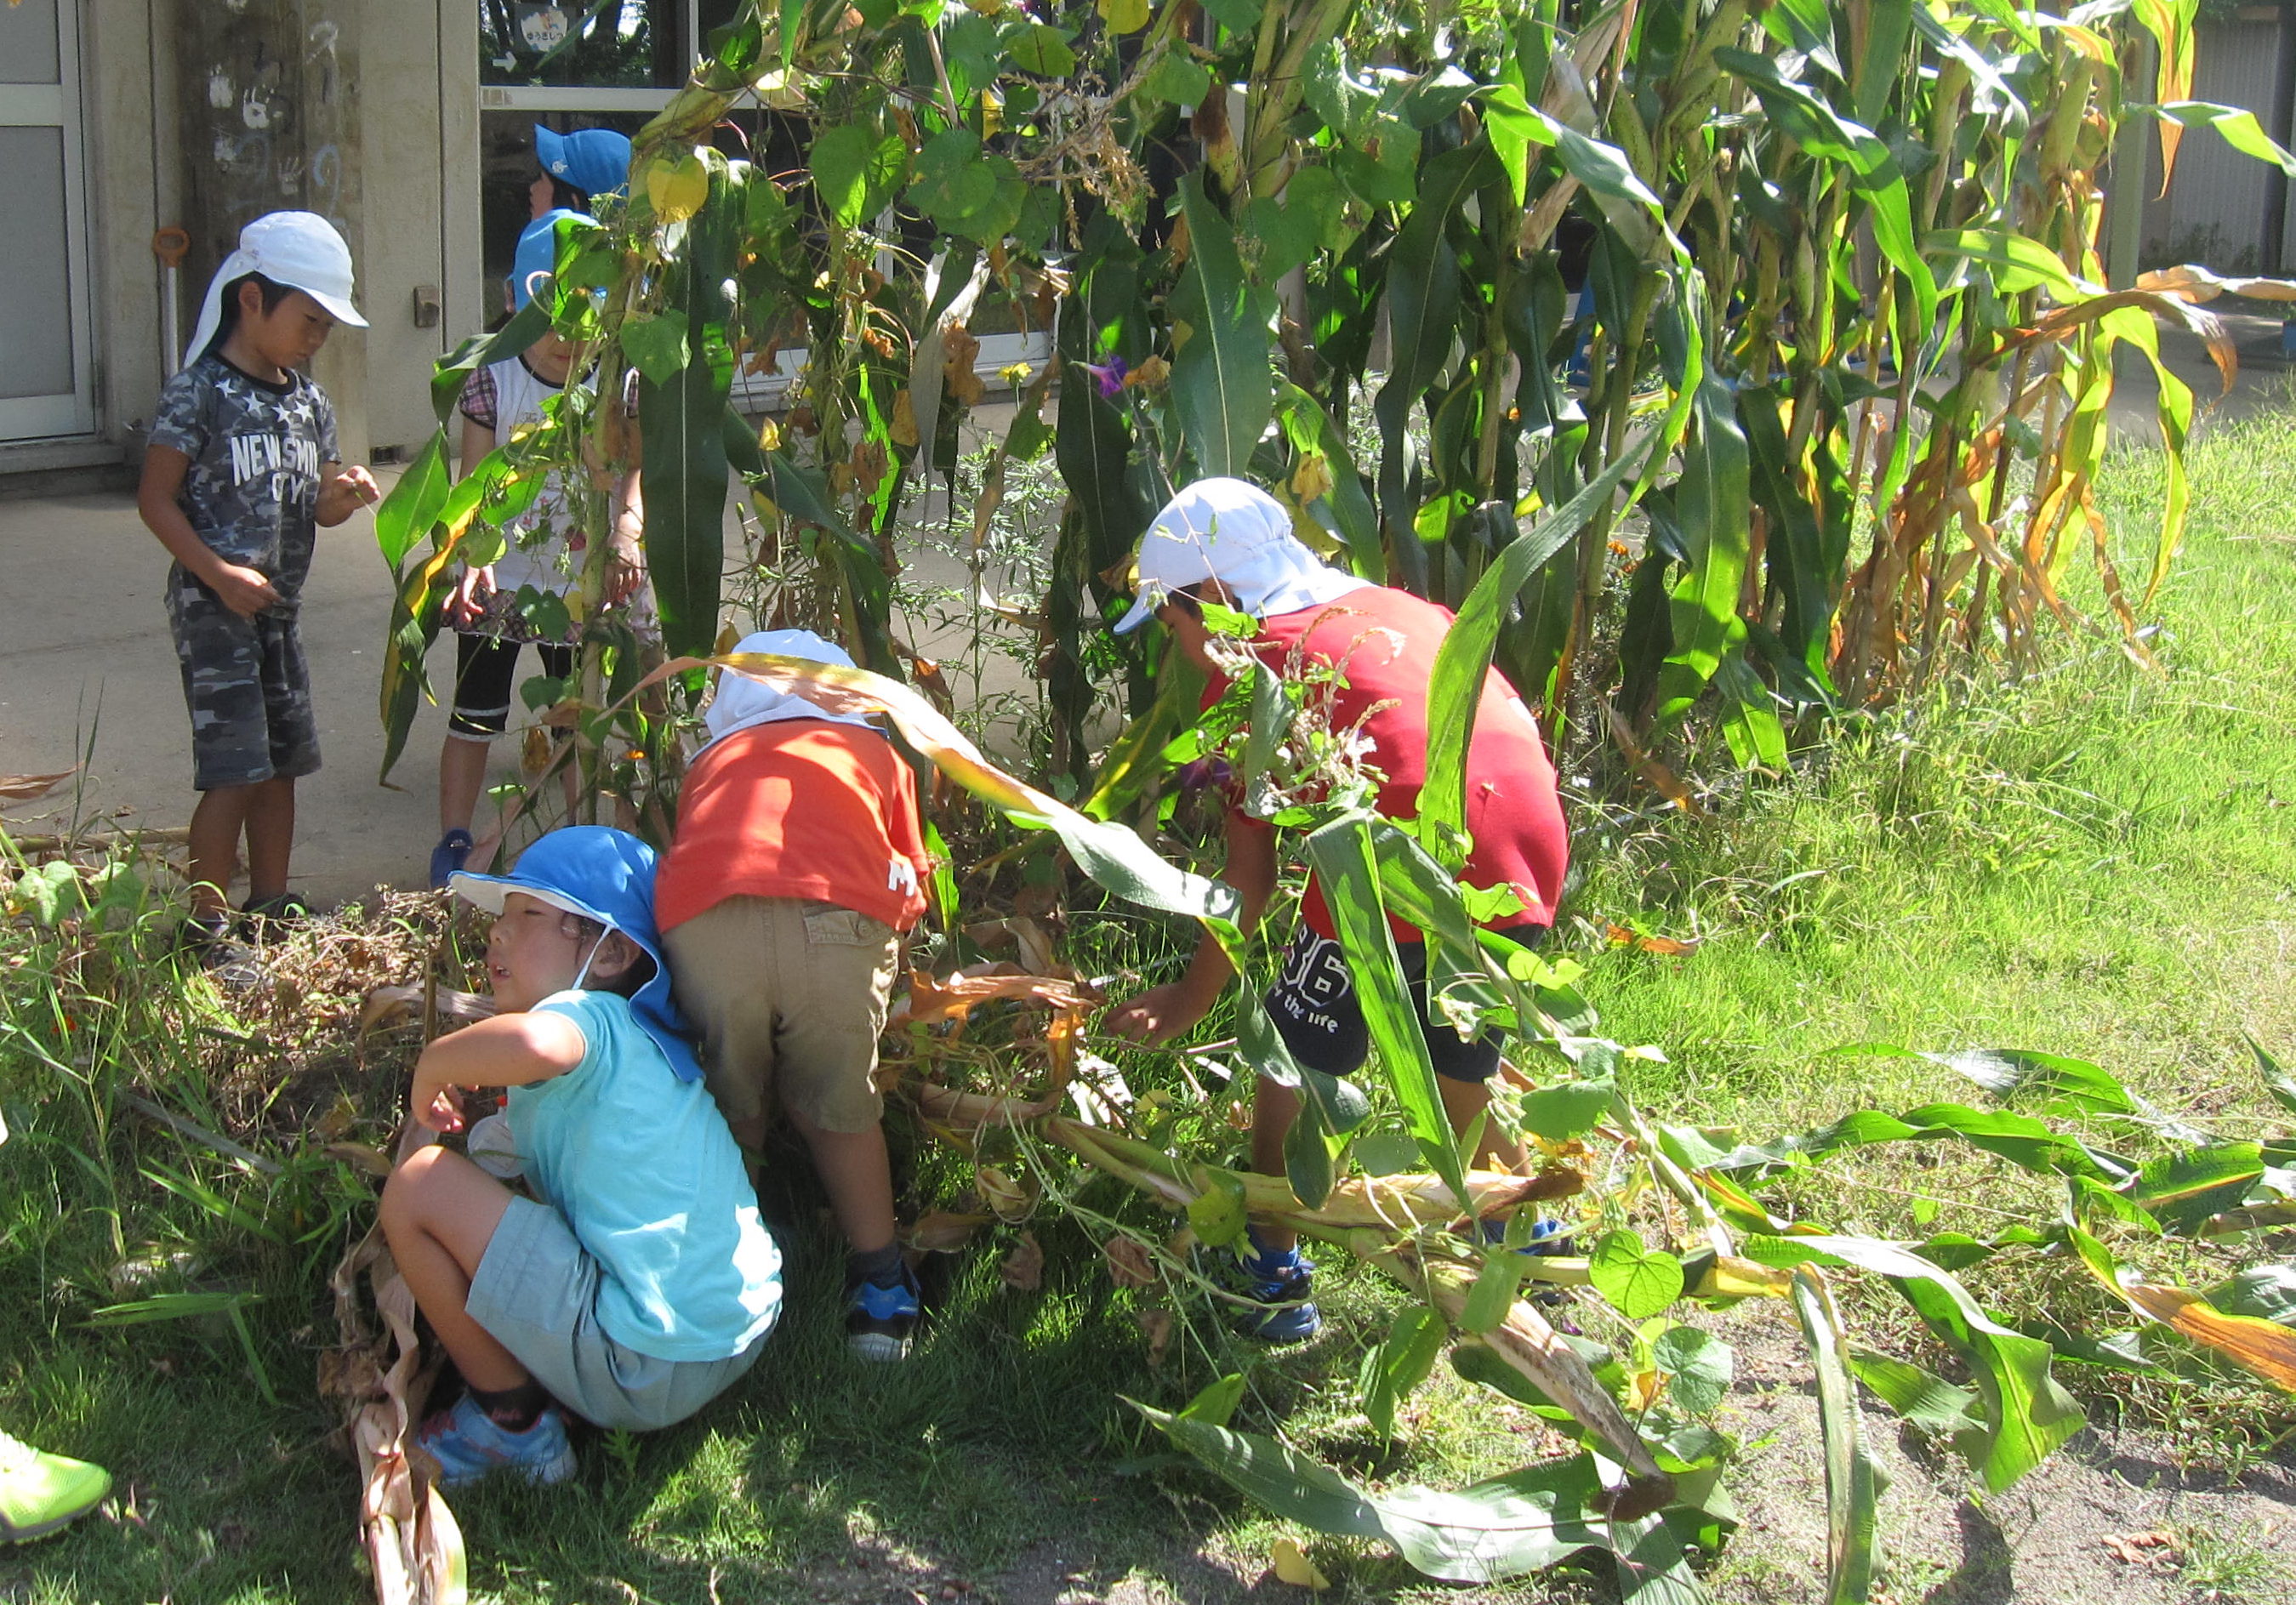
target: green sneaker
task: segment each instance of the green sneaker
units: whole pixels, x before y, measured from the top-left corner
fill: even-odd
[[[111,1490],[111,1478],[102,1467],[40,1451],[0,1431],[0,1544],[21,1544],[50,1535],[99,1504]]]

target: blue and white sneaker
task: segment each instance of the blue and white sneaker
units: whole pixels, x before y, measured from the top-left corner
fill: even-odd
[[[574,1477],[578,1465],[560,1410],[547,1406],[526,1431],[512,1431],[492,1421],[467,1393],[452,1409],[432,1416],[422,1428],[419,1443],[440,1465],[443,1486],[463,1487],[497,1470],[512,1470],[538,1484],[558,1484]]]
[[[904,1267],[901,1282],[889,1287],[863,1279],[849,1286],[846,1325],[849,1351],[857,1359],[873,1363],[896,1363],[909,1357],[921,1313],[919,1292],[914,1275]]]
[[[1240,1259],[1247,1283],[1247,1296],[1266,1308],[1249,1323],[1252,1335],[1270,1344],[1292,1344],[1315,1339],[1323,1326],[1319,1310],[1308,1298],[1315,1265],[1294,1247],[1277,1249],[1264,1245],[1255,1231],[1250,1237],[1250,1250]]]

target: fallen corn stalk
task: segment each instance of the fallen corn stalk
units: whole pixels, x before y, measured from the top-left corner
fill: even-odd
[[[1577,1190],[1583,1181],[1574,1170],[1529,1177],[1482,1171],[1467,1175],[1470,1206],[1464,1209],[1448,1186],[1434,1175],[1357,1176],[1336,1186],[1319,1209],[1301,1206],[1285,1179],[1185,1162],[1151,1144],[1062,1118],[1048,1118],[1038,1129],[1087,1163],[1145,1191],[1170,1208],[1184,1209],[1216,1189],[1241,1193],[1247,1216],[1309,1233],[1342,1247],[1415,1291],[1424,1289],[1453,1331],[1460,1332],[1474,1273],[1459,1262],[1422,1257],[1413,1247],[1382,1232],[1406,1232],[1471,1214],[1480,1219],[1498,1216],[1529,1202]],[[1675,1486],[1607,1389],[1530,1303],[1517,1300],[1499,1325],[1476,1339],[1595,1437],[1630,1475],[1627,1482],[1606,1491],[1611,1515],[1622,1521],[1646,1515],[1668,1503]]]
[[[378,1225],[345,1256],[331,1277],[341,1342],[320,1358],[319,1392],[342,1401],[346,1433],[360,1470],[362,1538],[380,1605],[463,1605],[467,1599],[466,1555],[460,1528],[440,1492],[427,1458],[408,1452],[439,1366],[437,1358],[425,1359],[414,1332],[415,1301],[392,1262]]]

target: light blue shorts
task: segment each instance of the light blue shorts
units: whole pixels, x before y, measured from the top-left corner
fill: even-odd
[[[645,1355],[616,1341],[598,1323],[594,1308],[602,1269],[557,1211],[523,1198],[511,1200],[473,1276],[466,1307],[472,1317],[508,1348],[559,1403],[602,1428],[644,1430],[666,1427],[695,1413],[749,1370],[771,1331],[760,1335],[742,1353],[718,1361],[669,1361]]]

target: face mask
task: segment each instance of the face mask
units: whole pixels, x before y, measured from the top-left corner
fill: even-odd
[[[568,990],[582,990],[591,965],[603,942],[611,933],[611,929],[601,932],[585,956]]]

